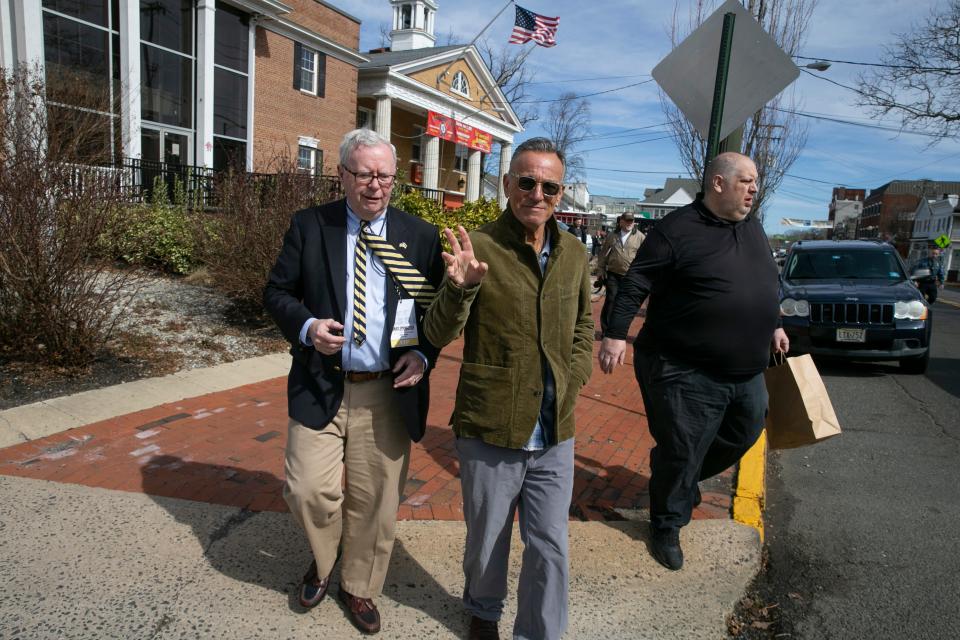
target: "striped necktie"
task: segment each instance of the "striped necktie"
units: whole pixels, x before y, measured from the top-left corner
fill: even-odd
[[[367,251],[367,244],[364,232],[368,226],[368,222],[361,222],[361,231],[358,235],[354,259],[353,321],[352,332],[353,340],[357,346],[361,346],[366,338],[366,321],[365,316],[366,310],[365,306]]]
[[[383,237],[373,234],[370,230],[369,225],[365,223],[361,227],[358,243],[359,249],[361,237],[364,241],[364,247],[368,246],[380,259],[398,284],[424,309],[428,307],[436,295],[436,290],[418,270]],[[355,292],[355,305],[357,300]]]

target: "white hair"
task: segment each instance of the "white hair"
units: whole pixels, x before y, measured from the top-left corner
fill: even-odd
[[[341,166],[345,166],[350,156],[357,148],[362,146],[369,147],[383,145],[388,146],[391,150],[395,164],[397,160],[396,147],[385,137],[373,130],[368,128],[353,129],[345,135],[339,147],[339,161]]]

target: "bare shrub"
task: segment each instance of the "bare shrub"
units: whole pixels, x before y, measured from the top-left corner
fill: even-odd
[[[211,214],[214,218],[198,230],[202,238],[199,243],[201,255],[214,285],[246,308],[259,309],[264,284],[279,251],[292,214],[300,209],[332,200],[340,196],[339,182],[336,178],[305,175],[298,172],[294,163],[287,156],[278,156],[270,164],[271,173],[257,174],[229,171],[218,174],[215,187],[216,212]]]
[[[56,105],[46,98],[42,76],[36,69],[19,69],[0,76],[0,280],[0,358],[80,366],[90,361],[103,346],[132,295],[122,291],[134,273],[113,269],[109,263],[95,257],[92,250],[108,228],[120,201],[119,175],[110,167],[94,165],[111,160],[109,121],[105,132],[104,106],[92,109],[90,100],[108,100],[82,84],[75,85],[77,101],[71,102],[71,85],[66,81],[58,88]],[[72,109],[63,104],[85,104],[85,109]]]

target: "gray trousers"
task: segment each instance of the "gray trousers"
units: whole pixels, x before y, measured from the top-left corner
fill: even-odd
[[[518,509],[521,538],[524,545],[518,589],[518,612],[513,631],[515,640],[552,640],[560,638],[567,627],[568,597],[568,517],[573,485],[574,457],[574,440],[570,439],[540,451],[527,451],[493,446],[474,438],[458,438],[456,444],[459,455],[465,519],[467,532],[464,559],[465,584],[463,602],[469,614],[488,620],[500,620],[507,591],[507,578],[511,536],[514,516]]]

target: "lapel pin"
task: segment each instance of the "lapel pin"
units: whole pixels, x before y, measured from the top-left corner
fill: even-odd
[[[399,245],[399,248],[404,249],[408,248],[407,247],[407,243],[403,242],[402,241]]]

